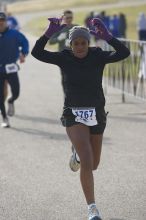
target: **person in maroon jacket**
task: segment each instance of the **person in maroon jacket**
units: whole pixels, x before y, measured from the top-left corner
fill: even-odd
[[[67,134],[73,146],[73,155],[70,164],[73,171],[77,171],[80,166],[80,176],[82,188],[88,205],[88,220],[101,220],[95,201],[94,188],[93,170],[96,170],[99,164],[101,152],[103,135],[106,124],[106,113],[104,109],[105,104],[105,100],[103,92],[102,83],[103,71],[106,64],[119,61],[129,56],[130,52],[120,41],[113,37],[100,19],[93,19],[91,24],[95,27],[95,31],[89,31],[87,28],[80,26],[73,27],[70,31],[69,37],[71,49],[69,50],[64,50],[60,52],[54,52],[46,51],[44,48],[52,34],[60,30],[62,27],[60,19],[54,18],[49,18],[50,24],[45,34],[38,39],[32,51],[32,55],[37,59],[43,62],[54,64],[60,67],[64,76],[64,88],[65,96],[63,113],[61,119],[62,123],[66,128]],[[90,32],[99,38],[103,39],[115,49],[115,51],[104,51],[100,48],[92,47],[89,46],[90,40]]]

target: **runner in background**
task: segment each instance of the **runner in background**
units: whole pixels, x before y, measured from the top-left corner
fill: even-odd
[[[49,42],[50,45],[54,44],[58,44],[58,51],[61,51],[70,47],[69,40],[68,41],[69,35],[69,31],[73,26],[74,28],[75,24],[73,24],[73,20],[74,16],[72,11],[68,10],[66,10],[65,12],[64,10],[63,17],[63,21],[66,25],[63,29],[56,33],[52,36]]]
[[[8,85],[7,81],[5,81],[4,86],[4,100],[6,100],[8,95]],[[6,14],[7,8],[7,4],[3,3],[5,2],[0,2],[0,12],[5,12]]]
[[[12,14],[13,13],[7,12],[7,7],[5,7],[5,12],[7,16],[7,25],[9,28],[10,29],[11,29],[19,31],[20,30],[20,26],[17,20]],[[8,94],[8,84],[7,80],[5,80],[4,91],[4,98],[6,101]]]
[[[7,17],[5,13],[1,12],[0,13],[0,51],[3,51],[3,53],[0,53],[0,108],[2,116],[2,120],[3,120],[1,125],[4,129],[5,128],[10,126],[8,116],[13,116],[15,112],[14,103],[14,101],[18,98],[20,91],[20,86],[19,82],[18,73],[19,67],[17,63],[19,59],[20,63],[24,63],[25,62],[25,58],[28,53],[29,48],[28,41],[25,36],[21,33],[15,30],[10,29],[7,25]],[[12,96],[8,99],[8,112],[6,113],[4,92],[5,94],[4,88],[6,80],[9,84],[11,89]]]
[[[66,10],[65,12],[64,10],[63,17],[63,21],[66,25],[63,29],[53,35],[50,39],[49,43],[50,45],[54,44],[58,44],[58,51],[61,51],[65,49],[69,49],[70,47],[69,38],[68,40],[69,36],[69,32],[71,28],[75,26],[75,24],[73,24],[73,20],[74,16],[72,11],[68,10]],[[64,93],[64,78],[62,73],[61,76],[61,82],[63,90]]]

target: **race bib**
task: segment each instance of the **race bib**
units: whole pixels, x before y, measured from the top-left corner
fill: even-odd
[[[98,124],[97,121],[96,117],[96,113],[95,108],[72,108],[72,111],[73,115],[77,116],[75,117],[75,121],[78,122],[82,123],[88,126],[93,126]]]
[[[16,72],[19,70],[18,65],[14,63],[10,64],[7,64],[5,67],[7,75],[8,74]]]

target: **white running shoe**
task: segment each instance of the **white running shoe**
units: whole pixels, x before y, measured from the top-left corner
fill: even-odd
[[[102,220],[99,214],[99,212],[95,204],[93,204],[88,210],[88,220]]]
[[[12,116],[10,117],[14,116],[15,112],[14,103],[9,103],[8,101],[8,113],[7,111],[8,116]]]
[[[71,169],[73,172],[77,172],[79,170],[80,166],[80,161],[75,149],[73,145],[72,148],[72,152],[73,154],[70,159],[69,165]]]
[[[4,118],[2,124],[1,122],[1,127],[4,128],[9,128],[10,126],[8,118]]]

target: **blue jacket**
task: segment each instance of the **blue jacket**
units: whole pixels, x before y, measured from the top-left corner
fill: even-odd
[[[3,72],[5,72],[5,65],[7,64],[16,63],[19,58],[19,54],[22,53],[23,55],[27,55],[29,51],[29,45],[28,41],[25,36],[21,33],[15,30],[9,29],[8,28],[5,32],[1,33],[0,34],[0,73]]]
[[[19,28],[19,24],[16,18],[12,16],[7,16],[7,22],[8,26],[10,29],[19,30],[20,26]]]

